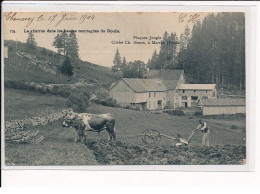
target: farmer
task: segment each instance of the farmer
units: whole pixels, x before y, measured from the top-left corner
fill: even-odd
[[[202,146],[208,146],[209,148],[209,136],[210,132],[205,121],[199,120],[199,124],[200,123],[198,127],[194,130],[191,133],[187,141],[189,143],[193,136],[199,131],[201,131],[203,133],[202,142]]]

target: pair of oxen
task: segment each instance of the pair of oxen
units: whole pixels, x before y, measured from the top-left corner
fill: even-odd
[[[81,141],[82,142],[86,142],[86,136],[89,131],[100,133],[101,131],[106,130],[108,134],[109,138],[109,142],[115,144],[116,139],[115,126],[115,119],[110,113],[104,114],[98,114],[80,113],[76,113],[72,111],[66,114],[63,124],[64,127],[72,127],[76,129],[76,135],[74,141],[77,142]]]

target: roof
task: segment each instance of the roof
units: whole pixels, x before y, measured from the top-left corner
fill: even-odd
[[[122,80],[123,81],[131,88],[136,92],[146,92],[165,91],[167,90],[162,81],[153,79],[148,79],[130,78],[123,78],[120,80],[109,89],[110,90],[119,82]]]
[[[245,106],[246,101],[245,98],[212,98],[210,99],[201,99],[199,104],[203,106]]]
[[[179,89],[186,90],[211,90],[215,89],[216,85],[217,84],[181,84],[179,88]]]
[[[163,83],[168,90],[172,90],[176,89],[177,86],[179,81],[177,80],[163,80],[162,79]]]
[[[179,80],[179,79],[182,73],[183,75],[184,73],[184,71],[182,70],[174,70],[164,69],[162,70],[150,70],[148,74],[147,73],[147,78],[152,79],[156,79],[160,78],[166,80]]]

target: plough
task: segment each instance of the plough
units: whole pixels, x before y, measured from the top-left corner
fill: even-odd
[[[145,129],[142,134],[133,135],[129,135],[126,137],[141,137],[143,142],[150,145],[152,144],[156,144],[160,142],[162,138],[162,137],[176,141],[175,142],[174,146],[188,145],[187,140],[186,140],[179,135],[176,136],[178,137],[174,137],[163,134],[158,131],[154,129]]]

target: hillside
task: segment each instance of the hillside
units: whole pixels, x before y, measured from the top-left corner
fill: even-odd
[[[8,59],[4,59],[5,69],[4,67],[5,80],[26,81],[30,82],[47,83],[63,83],[83,81],[90,82],[107,82],[111,83],[116,80],[114,74],[110,68],[104,67],[94,64],[87,62],[81,62],[77,68],[75,68],[75,76],[71,79],[61,74],[59,69],[64,59],[64,57],[53,51],[46,49],[37,46],[36,49],[28,49],[25,43],[17,41],[17,53],[15,52],[16,46],[16,42],[12,40],[5,40],[4,45],[8,47]]]

